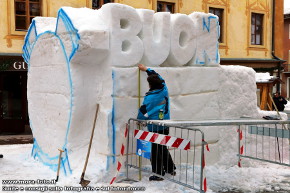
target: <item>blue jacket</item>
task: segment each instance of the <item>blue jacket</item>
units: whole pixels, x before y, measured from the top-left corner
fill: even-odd
[[[161,76],[153,70],[152,71],[149,67],[146,71],[148,76],[152,74],[157,74],[159,78],[163,81],[163,87],[160,89],[151,90],[151,88],[145,95],[143,103],[139,110],[138,114],[137,119],[144,120],[166,120],[170,119],[169,99],[167,86],[166,86],[165,82]],[[167,127],[159,126],[148,125],[148,130],[151,131],[159,131],[164,129]]]

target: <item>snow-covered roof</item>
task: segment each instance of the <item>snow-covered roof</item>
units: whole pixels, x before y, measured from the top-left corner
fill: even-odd
[[[267,83],[272,82],[279,81],[279,78],[278,77],[270,76],[271,75],[267,72],[265,73],[256,73],[256,82],[259,83]]]
[[[256,73],[256,82],[267,82],[274,77],[269,75],[271,74],[267,72],[268,73]]]

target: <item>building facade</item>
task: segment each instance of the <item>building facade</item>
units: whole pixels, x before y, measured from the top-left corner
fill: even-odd
[[[285,81],[287,85],[284,91],[285,95],[284,96],[290,97],[290,74],[289,69],[290,71],[290,8],[288,11],[284,12],[284,60],[286,60],[285,66],[285,70],[283,74],[284,78]]]
[[[0,134],[4,132],[21,133],[25,127],[29,127],[27,109],[26,85],[27,77],[27,64],[25,64],[21,56],[25,35],[32,19],[37,16],[52,17],[56,17],[58,9],[63,6],[80,7],[87,7],[96,9],[100,8],[103,4],[111,2],[126,4],[138,8],[152,9],[156,11],[168,11],[174,13],[180,13],[189,14],[194,11],[203,12],[210,12],[219,16],[221,29],[220,36],[220,44],[219,48],[221,56],[221,65],[242,65],[252,67],[257,71],[267,71],[272,73],[281,71],[283,55],[283,1],[279,0],[245,0],[241,1],[235,0],[142,0],[135,1],[129,0],[60,0],[56,1],[48,0],[0,0],[0,16],[1,20],[0,27],[0,98],[1,105],[0,112]]]

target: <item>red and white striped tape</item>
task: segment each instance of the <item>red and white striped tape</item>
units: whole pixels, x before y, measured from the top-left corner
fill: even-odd
[[[159,144],[186,150],[190,149],[190,140],[183,139],[155,133],[139,130],[135,130],[134,132],[134,136],[135,138]],[[115,175],[112,179],[110,183],[110,185],[112,185],[116,179],[119,172],[122,166],[124,156],[125,148],[124,143],[126,140],[128,133],[128,124],[126,124],[126,126],[123,143],[122,144],[120,152],[121,155],[117,165],[117,170]],[[207,190],[207,180],[205,175],[205,171],[203,177],[203,189],[205,193]],[[204,171],[205,167],[205,154],[203,154],[203,159],[202,168]],[[206,143],[206,147],[207,151],[210,151],[207,143],[203,140],[204,143]]]
[[[202,168],[203,172],[203,189],[205,193],[207,190],[207,180],[205,172],[204,172],[206,164],[205,158],[205,154],[204,152],[202,156],[203,156]],[[206,148],[207,151],[210,152],[210,150],[207,142],[203,139],[202,142],[205,144]]]
[[[190,148],[190,140],[186,139],[179,138],[173,137],[166,135],[150,132],[145,131],[136,129],[134,132],[134,136],[135,138],[154,143],[171,147],[173,147],[184,150],[189,150]]]
[[[110,183],[110,185],[112,185],[116,179],[122,166],[122,164],[124,161],[123,159],[125,150],[124,141],[125,143],[128,133],[128,124],[126,124],[126,127],[124,135],[124,139],[122,143],[120,153],[120,157],[117,164],[117,170],[115,175],[112,179]]]
[[[240,129],[238,129],[237,132],[239,132],[239,136],[240,144],[242,143],[243,135],[243,131]],[[245,146],[241,145],[240,150],[239,149],[240,152],[238,153],[242,155],[244,152],[244,147]],[[239,159],[238,164],[239,167],[241,167],[241,159]]]

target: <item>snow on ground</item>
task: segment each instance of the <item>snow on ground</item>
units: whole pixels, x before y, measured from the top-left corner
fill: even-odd
[[[267,191],[286,192],[290,193],[290,168],[272,164],[250,161],[243,158],[242,168],[240,168],[235,165],[229,167],[215,164],[215,165],[206,167],[206,175],[208,182],[208,192],[211,193],[227,191],[250,192],[263,192]],[[76,187],[75,191],[43,191],[46,192],[77,192],[80,187],[79,183],[81,171],[74,172],[71,176],[64,178],[63,173],[60,174],[59,182],[55,184],[13,185],[3,185],[4,180],[49,180],[51,183],[56,177],[56,173],[35,160],[30,156],[32,144],[25,144],[23,145],[4,145],[0,146],[0,151],[4,156],[4,158],[0,159],[1,187],[2,193],[4,186],[24,187],[24,188],[33,186],[42,188],[49,187],[56,187],[63,188],[66,186]],[[151,182],[148,180],[149,174],[143,173],[143,177],[142,181],[130,184],[124,184],[134,187],[144,187],[146,188],[145,192],[152,193],[183,193],[196,192],[192,190],[166,180],[159,182]],[[94,163],[89,163],[87,170],[88,175],[85,176],[85,179],[91,180],[90,186],[97,187],[108,186],[110,180],[103,176],[102,180],[96,181],[92,173],[94,170]],[[117,180],[124,178],[124,173],[121,173]],[[24,191],[27,192],[41,192],[40,188],[39,191]],[[16,190],[8,192],[20,192]],[[114,184],[114,186],[119,186],[118,184]],[[84,164],[80,161],[80,165]],[[139,173],[135,169],[136,174]]]

